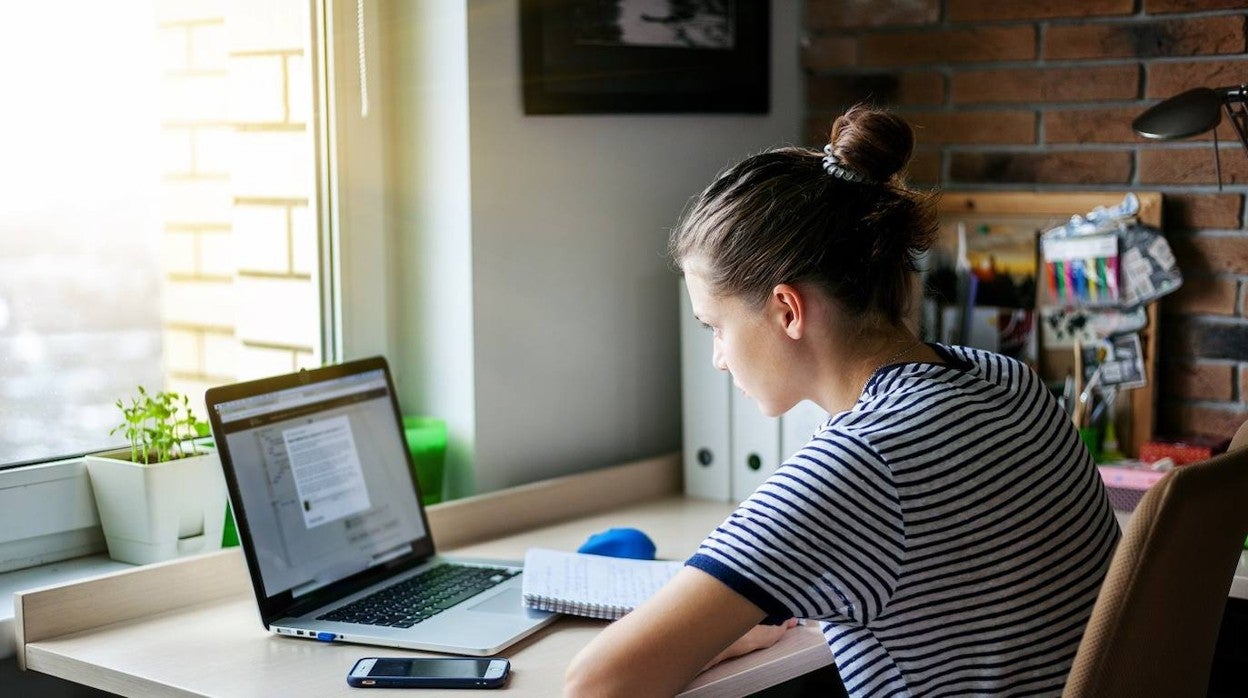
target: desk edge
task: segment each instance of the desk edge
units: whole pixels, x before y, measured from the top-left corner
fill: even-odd
[[[14,593],[14,626],[18,667],[26,669],[28,644],[144,616],[153,615],[231,595],[253,593],[241,550],[236,548],[134,568],[73,582]],[[679,452],[612,467],[552,479],[430,507],[427,511],[430,528],[440,549],[450,549],[583,516],[587,514],[680,494],[681,472]]]

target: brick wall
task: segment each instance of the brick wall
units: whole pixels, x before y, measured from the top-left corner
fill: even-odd
[[[299,0],[251,0],[245,3],[231,3],[227,21],[228,70],[233,141],[232,192],[237,292],[241,301],[237,322],[241,371],[247,378],[285,372],[320,363],[320,308],[317,288],[318,238],[312,204],[316,185],[312,126],[312,76],[307,46],[311,33],[310,4]]]
[[[165,387],[198,398],[206,386],[231,380],[236,373],[232,358],[235,308],[232,279],[229,168],[221,153],[231,131],[226,110],[228,89],[224,40],[224,2],[185,3],[167,0],[156,4],[161,65],[162,195],[163,252],[161,265],[164,276],[161,288]]]
[[[311,127],[311,74],[305,51],[311,27],[307,3],[296,0],[256,0],[243,3],[220,0],[161,0],[156,3],[158,40],[161,47],[161,89],[163,257],[162,312],[166,387],[198,398],[207,387],[239,379],[286,372],[319,362],[319,298],[316,286],[317,248],[316,227],[310,204],[315,187]]]
[[[802,54],[807,83],[806,137],[812,146],[825,144],[832,117],[849,104],[866,99],[898,109],[917,127],[919,147],[909,175],[915,182],[947,189],[1163,191],[1166,232],[1185,273],[1185,287],[1162,302],[1158,432],[1171,434],[1200,433],[1228,436],[1248,417],[1248,237],[1245,231],[1244,193],[1248,190],[1248,158],[1226,120],[1219,128],[1224,189],[1217,189],[1211,137],[1165,143],[1144,141],[1131,132],[1130,120],[1161,99],[1198,85],[1213,87],[1248,82],[1248,2],[1223,0],[1034,0],[1027,2],[972,0],[807,0]]]

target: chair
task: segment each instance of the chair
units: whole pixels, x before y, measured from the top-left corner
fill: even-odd
[[[1063,695],[1071,698],[1159,696],[1206,696],[1214,649],[1227,596],[1248,532],[1248,421],[1239,428],[1227,452],[1203,462],[1178,468],[1156,483],[1139,502],[1117,548],[1077,652]]]

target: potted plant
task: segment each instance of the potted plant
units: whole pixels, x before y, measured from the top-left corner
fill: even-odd
[[[124,419],[110,434],[122,433],[130,442],[129,448],[85,457],[100,519],[111,559],[135,564],[144,564],[217,549],[221,544],[227,497],[223,474],[217,453],[196,443],[208,433],[208,426],[193,414],[187,397],[174,392],[150,393],[140,386],[128,405],[119,399],[116,404]]]

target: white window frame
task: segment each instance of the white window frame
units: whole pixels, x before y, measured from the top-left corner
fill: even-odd
[[[378,14],[375,0],[308,0],[319,42],[313,42],[316,65],[315,107],[319,112],[316,157],[322,278],[331,281],[322,293],[323,356],[327,362],[391,352],[393,336],[390,319],[394,302],[393,241],[386,229],[382,113]],[[104,551],[104,544],[85,466],[81,458],[60,458],[0,470],[0,573]],[[361,109],[361,75],[367,75],[368,110],[365,116]],[[360,52],[360,26],[364,33],[365,52]],[[368,71],[359,69],[361,55]]]

